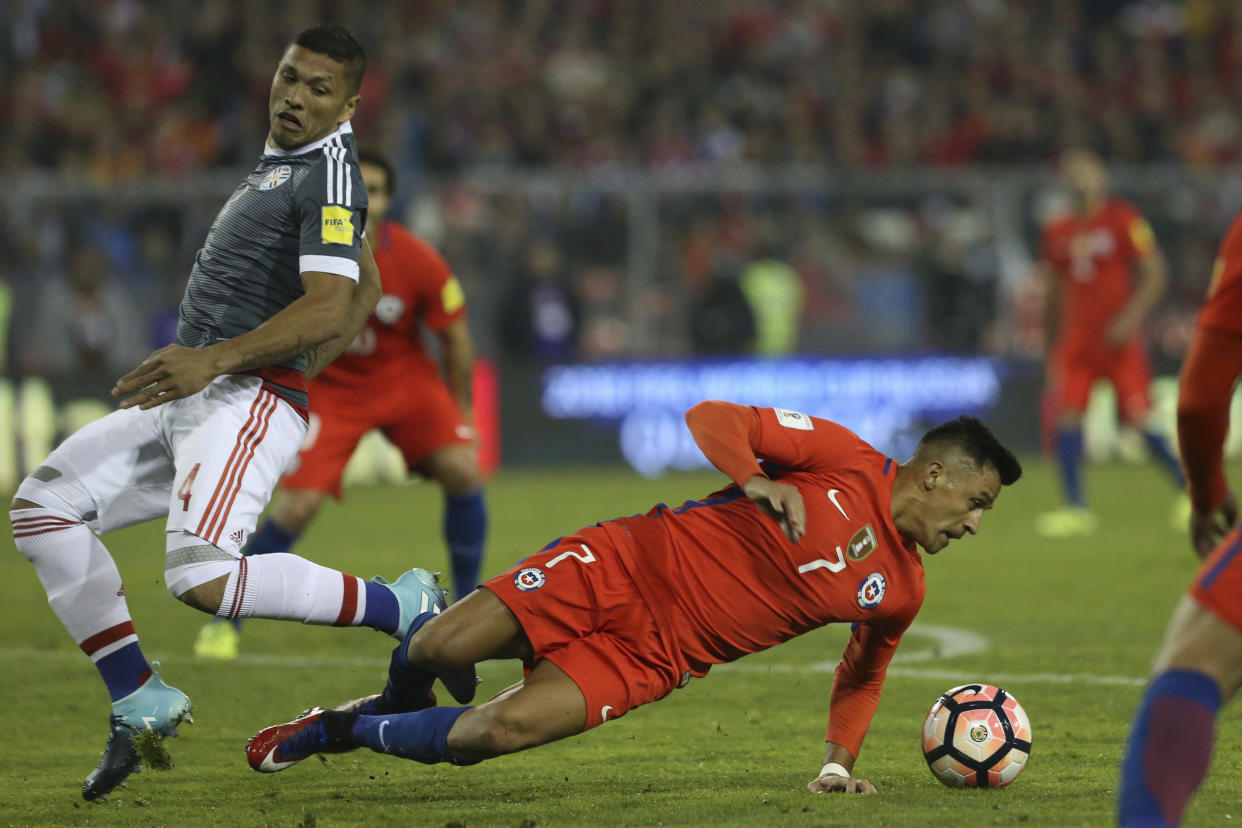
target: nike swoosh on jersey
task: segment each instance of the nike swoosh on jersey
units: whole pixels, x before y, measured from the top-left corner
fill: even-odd
[[[840,493],[840,489],[831,489],[826,493],[829,499],[837,510],[848,520],[850,519],[848,515],[838,501],[836,496]]]
[[[613,710],[613,706],[609,705],[605,705],[601,710],[601,721],[606,721],[609,711]]]

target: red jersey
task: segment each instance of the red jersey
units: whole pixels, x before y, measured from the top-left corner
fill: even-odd
[[[348,349],[329,365],[310,383],[312,398],[316,385],[339,386],[368,386],[377,389],[408,383],[412,377],[439,379],[438,367],[426,352],[419,327],[420,322],[435,333],[465,315],[464,293],[444,259],[432,246],[418,238],[394,221],[386,220],[381,223],[376,239],[372,240],[374,255],[381,279],[382,295],[365,326]]]
[[[1195,333],[1183,364],[1179,393],[1178,422],[1179,442],[1191,500],[1197,510],[1206,511],[1218,508],[1230,492],[1224,473],[1224,445],[1228,432],[1230,407],[1235,384],[1242,370],[1242,216],[1240,212],[1229,227],[1219,249],[1206,299],[1198,316]]]
[[[831,622],[858,622],[835,678],[827,737],[856,754],[877,705],[886,670],[901,637],[919,610],[925,593],[924,575],[917,549],[899,535],[891,516],[891,498],[898,465],[842,426],[794,412],[707,401],[686,414],[697,441],[735,484],[698,501],[691,501],[673,510],[661,504],[644,515],[605,522],[642,596],[685,660],[684,669],[701,676],[712,666],[762,650]],[[805,535],[798,544],[788,541],[775,521],[764,515],[739,487],[753,475],[762,473],[798,488],[806,507]],[[767,460],[763,472],[754,457]]]
[[[1113,198],[1108,200],[1089,216],[1071,215],[1050,223],[1043,232],[1042,256],[1052,267],[1061,285],[1061,327],[1059,341],[1085,347],[1103,343],[1104,329],[1132,297],[1132,266],[1155,251],[1155,239],[1149,224],[1133,206],[1122,200]]]
[[[1198,324],[1242,334],[1242,212],[1232,222],[1220,246],[1213,270],[1207,297],[1199,315]]]

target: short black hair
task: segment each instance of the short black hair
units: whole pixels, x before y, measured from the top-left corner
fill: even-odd
[[[367,66],[366,52],[361,45],[344,27],[333,24],[322,24],[303,30],[293,39],[292,44],[328,57],[344,66],[344,77],[349,87],[349,95],[358,94]]]
[[[377,151],[370,149],[359,149],[358,154],[359,164],[369,164],[380,168],[385,174],[387,195],[392,196],[396,189],[396,175],[394,167],[387,157]]]
[[[961,415],[955,419],[945,422],[929,430],[921,439],[916,450],[916,456],[929,447],[948,445],[956,446],[980,467],[991,464],[997,471],[1002,485],[1010,485],[1018,480],[1022,473],[1021,465],[1016,456],[1000,442],[981,420],[969,415]]]

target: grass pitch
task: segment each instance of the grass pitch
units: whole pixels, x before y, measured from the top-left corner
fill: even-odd
[[[81,781],[97,760],[107,735],[107,697],[95,672],[52,615],[32,568],[14,550],[0,557],[0,677],[4,703],[0,825],[414,825],[418,826],[649,825],[1110,825],[1122,742],[1166,619],[1197,565],[1182,532],[1169,527],[1170,488],[1153,467],[1093,467],[1088,480],[1103,526],[1090,541],[1044,542],[1030,532],[1034,514],[1058,503],[1051,469],[1031,460],[1026,477],[985,517],[981,533],[926,561],[928,596],[915,627],[904,641],[856,769],[882,790],[874,797],[814,796],[803,788],[820,768],[831,671],[847,636],[846,626],[831,627],[721,669],[662,700],[580,737],[468,768],[430,767],[362,751],[310,761],[276,775],[249,771],[242,750],[251,733],[318,703],[334,703],[382,688],[391,640],[372,631],[314,628],[265,620],[247,623],[243,657],[231,663],[198,662],[188,651],[203,617],[172,599],[162,585],[162,528],[157,522],[105,537],[125,577],[130,606],[148,658],[161,661],[164,678],[193,697],[195,722],[166,744],[176,763],[170,773],[143,772],[101,806],[80,800]],[[597,520],[704,495],[722,482],[717,474],[676,475],[651,483],[620,469],[504,473],[490,483],[491,530],[485,573],[498,573],[556,536]],[[955,791],[934,781],[919,751],[920,722],[937,694],[953,685],[976,680],[998,684],[1015,694],[1029,713],[1035,735],[1030,765],[1011,787],[998,791]],[[329,505],[298,548],[300,554],[359,575],[395,575],[412,565],[443,568],[438,490],[421,486],[351,490],[345,505]],[[1242,723],[1236,705],[1223,713],[1211,776],[1188,812],[1187,825],[1220,825],[1242,817]],[[521,675],[516,663],[482,665],[483,695],[497,692]]]

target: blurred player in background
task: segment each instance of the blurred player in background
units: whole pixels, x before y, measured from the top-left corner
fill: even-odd
[[[342,352],[357,335],[380,295],[379,274],[362,233],[368,206],[350,125],[367,61],[362,47],[340,26],[320,26],[302,32],[288,45],[274,73],[269,97],[269,131],[261,158],[215,218],[194,263],[180,309],[177,343],[158,350],[118,382],[112,393],[125,399],[120,409],[74,433],[20,484],[10,512],[16,546],[35,568],[54,612],[97,668],[113,703],[104,757],[82,786],[84,799],[104,798],[139,766],[132,738],[143,729],[171,736],[190,713],[190,699],[154,673],[138,643],[118,569],[97,535],[159,517],[167,518],[164,577],[169,592],[191,607],[219,616],[276,618],[312,624],[371,627],[401,638],[414,616],[443,605],[444,595],[427,570],[408,571],[396,583],[368,582],[288,554],[246,560],[239,551],[306,432],[306,379]]]
[[[471,372],[473,352],[462,288],[437,250],[385,216],[395,191],[395,171],[383,156],[364,151],[358,155],[370,205],[366,228],[380,273],[383,295],[352,346],[310,383],[310,426],[297,459],[282,483],[272,510],[243,552],[246,556],[286,552],[312,520],[326,496],[341,497],[343,471],[363,435],[377,427],[401,450],[408,468],[436,481],[444,491],[443,535],[449,552],[454,592],[461,598],[477,585],[485,539],[487,517],[471,419]],[[204,626],[195,644],[196,655],[221,659],[235,658],[239,648],[239,624],[216,621]],[[439,338],[440,369],[425,351],[419,322]]]
[[[1223,702],[1233,697],[1242,683],[1242,534],[1236,526],[1238,509],[1223,472],[1224,447],[1234,386],[1242,371],[1242,213],[1230,227],[1218,253],[1206,303],[1201,310],[1180,379],[1178,414],[1179,442],[1187,474],[1192,510],[1189,527],[1192,545],[1199,557],[1207,557],[1172,617],[1148,687],[1133,722],[1121,772],[1118,819],[1123,826],[1178,825],[1188,801],[1206,775],[1210,763],[1217,715]]]
[[[1097,528],[1098,519],[1090,509],[1082,482],[1083,420],[1094,381],[1105,378],[1113,385],[1122,419],[1142,432],[1149,450],[1180,488],[1184,486],[1180,465],[1163,436],[1145,427],[1151,406],[1149,392],[1151,377],[1141,327],[1166,287],[1167,267],[1147,220],[1130,204],[1109,194],[1107,174],[1100,157],[1086,149],[1070,149],[1061,156],[1061,174],[1073,197],[1073,212],[1044,228],[1041,267],[1048,292],[1047,337],[1051,343],[1047,367],[1048,389],[1056,410],[1056,455],[1061,471],[1067,505],[1037,517],[1036,530],[1045,537],[1087,536]]]
[[[978,531],[983,514],[1021,473],[1020,464],[976,418],[960,417],[925,433],[909,463],[899,465],[836,423],[785,410],[704,401],[688,411],[686,423],[705,456],[734,482],[723,490],[672,510],[661,504],[648,513],[594,524],[553,542],[437,616],[424,615],[393,655],[385,692],[332,711],[314,710],[293,722],[268,728],[251,739],[247,757],[256,771],[278,771],[315,753],[365,747],[426,763],[470,764],[580,733],[661,698],[717,664],[735,660],[834,621],[855,625],[831,690],[825,765],[807,787],[812,791],[875,792],[869,780],[853,777],[854,763],[879,701],[888,663],[924,600],[924,572],[916,545],[935,555],[953,540]],[[427,694],[433,677],[495,658],[522,658],[526,678],[479,707],[436,707]]]

